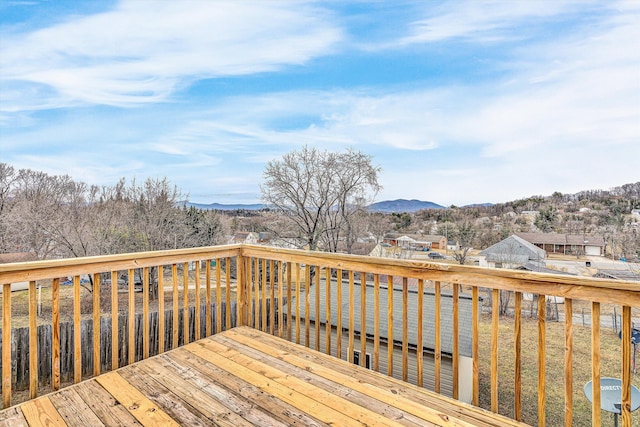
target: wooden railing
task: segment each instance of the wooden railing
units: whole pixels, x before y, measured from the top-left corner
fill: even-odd
[[[573,342],[583,328],[574,324],[575,305],[586,307],[593,327],[584,327],[590,337],[588,377],[597,385],[612,356],[622,383],[621,401],[622,425],[631,426],[631,386],[638,379],[632,376],[632,318],[640,306],[640,283],[402,260],[280,249],[249,245],[230,245],[213,247],[0,265],[0,283],[3,289],[2,348],[2,385],[3,407],[11,406],[14,380],[12,374],[17,352],[12,345],[12,330],[20,319],[12,310],[11,283],[29,282],[28,303],[29,349],[38,348],[37,323],[51,323],[51,390],[61,388],[60,322],[68,313],[60,308],[66,295],[71,299],[73,330],[73,382],[121,366],[237,325],[247,325],[453,397],[496,412],[513,411],[505,415],[543,426],[549,418],[550,381],[562,382],[561,407],[565,425],[583,422],[585,400],[575,383],[580,376],[575,368],[585,352]],[[609,342],[613,333],[604,334],[600,327],[602,307],[614,307],[621,316],[621,331],[613,355],[601,353],[601,336]],[[120,330],[118,321],[111,321],[110,341],[101,340],[100,327],[93,327],[92,337],[82,342],[80,322],[89,316],[97,326],[104,317],[115,319],[126,305],[126,330]],[[36,398],[40,385],[38,351],[29,351],[29,398]],[[548,297],[563,297],[564,321],[551,323],[548,318]],[[593,386],[590,422],[596,427],[602,422],[600,387]],[[38,315],[37,294],[42,287],[50,289],[51,317]],[[92,370],[83,376],[82,356],[86,351],[94,356]],[[115,285],[120,277],[127,277],[123,286],[111,286],[105,302],[104,279]],[[72,288],[61,286],[61,277],[72,277]],[[142,316],[141,336],[136,335],[136,316]],[[532,350],[528,335],[531,328],[538,347]],[[80,283],[85,274],[92,278],[90,285]],[[560,345],[551,336],[560,330]],[[536,320],[527,320],[527,306]],[[512,303],[504,304],[507,295],[513,295]],[[534,368],[527,363],[533,353]],[[529,392],[533,380],[535,393]],[[505,330],[509,343],[504,345]]]

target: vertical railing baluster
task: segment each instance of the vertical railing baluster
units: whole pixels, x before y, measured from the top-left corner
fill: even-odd
[[[310,265],[306,263],[305,270],[305,346],[309,348],[310,346],[310,284],[311,280],[310,271]]]
[[[315,347],[315,351],[320,351],[320,325],[321,321],[320,308],[320,294],[321,296],[320,287],[320,282],[321,270],[319,266],[316,266],[315,269],[316,273],[314,277],[315,279],[315,289],[314,320],[315,320],[314,324],[315,330],[314,329]]]
[[[200,276],[201,272],[201,264],[200,260],[195,260],[195,294],[194,298],[195,312],[195,340],[199,340],[201,337],[201,315],[200,311],[201,305],[201,296],[200,294],[201,280]]]
[[[515,292],[514,313],[514,418],[518,421],[522,421],[522,337],[522,292]]]
[[[29,355],[30,399],[37,397],[38,381],[38,356],[37,323],[37,316],[36,281],[29,281]]]
[[[387,352],[387,372],[388,376],[393,376],[393,364],[394,342],[393,326],[394,318],[394,308],[393,304],[394,288],[394,279],[392,275],[388,275],[387,283],[388,291],[387,318],[388,325],[387,330],[388,339]]]
[[[479,368],[479,324],[480,320],[479,305],[479,290],[477,286],[473,286],[472,289],[472,372],[472,404],[479,407],[479,379],[480,375]]]
[[[128,360],[127,364],[131,364],[135,362],[135,297],[134,293],[135,289],[135,278],[133,269],[129,269],[128,272]]]
[[[92,291],[93,295],[93,314],[92,312],[93,320],[93,376],[97,376],[100,375],[101,369],[101,312],[100,298],[101,300],[100,281],[101,277],[99,273],[93,273],[93,287]]]
[[[81,325],[80,286],[80,276],[76,275],[73,278],[73,346],[74,354],[73,358],[74,370],[74,383],[79,383],[82,378],[82,372]]]
[[[600,376],[600,302],[592,302],[592,323],[591,327],[592,365],[592,424],[594,427],[601,426],[601,399]]]
[[[492,289],[492,312],[491,335],[491,411],[497,413],[499,408],[498,399],[498,336],[500,295],[500,291],[497,289]]]
[[[631,412],[631,360],[632,356],[631,345],[632,341],[631,324],[631,307],[627,306],[622,306],[622,323],[621,327],[622,333],[622,359],[621,363],[622,377],[621,410],[622,423],[623,427],[631,427],[632,423]]]
[[[183,330],[183,345],[187,345],[190,341],[189,316],[189,263],[184,261],[183,266]]]
[[[565,427],[571,427],[573,424],[573,338],[572,299],[568,298],[565,298],[564,304],[565,318],[565,329],[564,327],[565,341],[564,368],[564,413]]]
[[[434,313],[434,335],[435,333],[434,342],[434,390],[437,394],[441,392],[441,283],[437,280],[434,284],[434,290],[435,294],[434,299],[435,308]]]
[[[538,298],[538,423],[539,427],[544,427],[546,423],[545,409],[546,395],[546,344],[546,295],[539,295]]]
[[[355,303],[354,290],[354,272],[350,270],[349,273],[349,325],[347,359],[350,363],[353,363],[354,357],[354,307]]]
[[[119,365],[119,340],[118,338],[119,330],[118,295],[118,271],[111,271],[111,369],[114,370],[118,369]]]
[[[367,342],[367,321],[366,314],[367,300],[366,296],[367,292],[367,287],[366,272],[361,272],[360,275],[361,286],[360,287],[361,296],[360,307],[361,307],[360,318],[360,366],[366,366]]]
[[[402,281],[402,378],[404,382],[408,381],[408,278],[403,276]]]
[[[216,261],[216,272],[215,270],[216,278],[216,290],[215,288],[216,296],[216,333],[221,333],[223,324],[222,313],[222,295],[221,272],[221,260],[219,257]],[[229,310],[228,306],[225,310]]]
[[[143,278],[142,282],[143,290],[143,359],[149,358],[149,281],[149,267],[143,267]]]
[[[252,312],[252,321],[251,323],[254,328],[259,329],[260,327],[260,312],[259,314],[260,302],[259,298],[260,292],[260,261],[257,257],[254,260],[254,272],[253,295],[253,299],[254,301],[249,304],[253,304],[253,311],[249,307],[249,311]]]
[[[205,269],[205,334],[207,337],[211,335],[211,325],[212,321],[211,314],[211,279],[212,281],[211,264],[212,260],[207,258]],[[216,305],[218,305],[220,301],[216,301]],[[216,319],[217,321],[220,319]]]
[[[269,288],[270,292],[269,315],[269,333],[274,336],[275,330],[275,314],[276,310],[275,301],[275,283],[274,279],[275,275],[274,264],[274,260],[270,260],[269,263],[270,267],[269,282],[270,287]]]
[[[342,269],[336,269],[337,283],[336,289],[337,303],[337,318],[336,329],[337,333],[336,354],[336,358],[342,359],[342,341],[343,337],[342,318]]]
[[[54,278],[52,284],[52,390],[56,391],[60,389],[61,372],[60,325],[60,278]],[[10,364],[5,366],[11,366]]]
[[[257,280],[254,276],[256,275],[258,269],[254,267],[254,263],[257,262],[255,258],[249,257],[251,258],[247,258],[247,281],[246,294],[247,294],[248,314],[247,323],[250,327],[255,328],[255,315],[253,310],[254,308],[254,303],[253,299],[254,295],[253,289]]]
[[[453,283],[452,304],[452,359],[452,396],[455,400],[459,398],[459,291],[460,285],[456,283]]]
[[[262,310],[261,315],[261,329],[262,333],[267,331],[267,295],[266,291],[267,287],[267,261],[264,257],[262,260],[261,291],[261,306]]]
[[[417,347],[416,352],[416,364],[417,384],[419,387],[423,387],[423,362],[424,358],[423,343],[423,308],[424,286],[424,279],[418,279],[417,302],[417,336],[416,343]]]
[[[295,265],[290,262],[286,262],[286,273],[287,295],[287,316],[286,320],[287,340],[291,341],[292,333],[292,329],[291,331],[292,323],[291,321],[292,317],[292,272],[291,270],[293,265]],[[298,300],[296,300],[296,305],[298,304]]]
[[[379,275],[377,272],[374,276],[374,342],[373,369],[377,372],[379,372],[380,333],[380,280]]]
[[[331,311],[331,268],[326,267],[325,272],[325,336],[325,353],[329,355],[331,354],[331,334],[332,330]]]
[[[300,319],[301,305],[302,303],[300,297],[301,290],[300,289],[301,285],[300,272],[300,266],[298,263],[294,263],[296,271],[295,275],[296,285],[295,293],[296,297],[295,310],[295,324],[296,332],[295,330],[296,339],[296,343],[300,345],[301,339],[301,325]]]
[[[278,261],[278,324],[278,336],[283,339],[284,335],[284,315],[283,311],[284,307],[284,270],[283,272],[284,265],[283,261]]]
[[[165,348],[165,306],[164,283],[164,265],[158,265],[158,284],[157,288],[158,302],[158,339],[157,337],[158,345],[158,354],[163,353]]]
[[[12,347],[11,332],[12,328],[11,323],[11,283],[3,284],[3,307],[2,330],[3,343],[2,352],[2,388],[3,408],[11,407],[12,389],[12,367],[11,353]]]
[[[225,268],[225,280],[226,284],[225,289],[225,296],[226,300],[225,303],[227,308],[226,311],[226,330],[231,329],[231,257],[226,257]],[[237,272],[241,271],[240,270],[240,262],[237,263]],[[241,294],[239,293],[240,289],[237,289],[237,295]],[[236,320],[241,323],[240,319]]]
[[[178,283],[177,264],[173,263],[172,266],[172,306],[173,310],[172,327],[172,348],[178,347],[179,325],[178,317],[179,315],[179,302]]]

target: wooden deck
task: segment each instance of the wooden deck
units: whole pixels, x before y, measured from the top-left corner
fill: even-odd
[[[224,332],[16,406],[0,411],[0,426],[68,425],[75,426],[127,425],[250,426],[349,426],[354,425],[379,426],[509,426],[522,425],[512,420],[429,392],[411,385],[247,327],[239,327]]]

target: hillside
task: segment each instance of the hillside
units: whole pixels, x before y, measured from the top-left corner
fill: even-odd
[[[426,209],[442,209],[446,207],[427,201],[422,201],[414,199],[410,200],[402,199],[396,199],[398,200],[383,201],[372,204],[368,206],[368,210],[372,212],[394,213],[407,212],[415,212]]]

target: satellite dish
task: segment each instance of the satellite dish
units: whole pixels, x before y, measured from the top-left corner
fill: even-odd
[[[631,332],[631,340],[632,344],[640,344],[640,330],[638,329],[633,328]],[[620,339],[622,339],[622,331],[620,331],[619,334],[618,333]]]
[[[621,414],[622,386],[622,381],[619,379],[605,377],[600,379],[601,401],[601,408],[606,411],[616,414]],[[631,384],[631,413],[640,407],[640,390]],[[590,381],[584,385],[584,393],[588,400],[592,403],[592,381]]]

